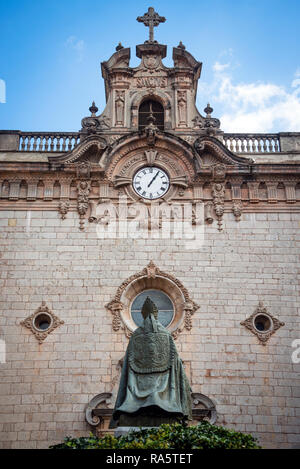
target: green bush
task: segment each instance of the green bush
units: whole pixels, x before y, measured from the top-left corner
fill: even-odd
[[[157,428],[143,429],[131,432],[125,436],[115,437],[111,435],[107,435],[101,438],[93,436],[76,438],[66,437],[63,443],[56,445],[50,446],[51,449],[173,449],[185,451],[185,450],[206,449],[261,449],[256,440],[252,435],[234,431],[220,426],[216,426],[206,422],[202,422],[196,426],[187,426],[179,424],[164,424]]]

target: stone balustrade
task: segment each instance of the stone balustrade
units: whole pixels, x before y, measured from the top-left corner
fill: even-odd
[[[60,133],[54,132],[50,133],[46,132],[30,133],[20,132],[19,151],[23,151],[54,152],[66,152],[72,150],[80,141],[80,136],[78,132],[72,133],[73,132]]]
[[[80,132],[24,132],[16,130],[6,131],[8,130],[0,130],[0,151],[43,152],[67,152],[73,149],[80,141]],[[225,133],[220,137],[224,145],[231,151],[238,154],[256,154],[265,153],[269,154],[288,153],[300,153],[300,133],[292,132],[281,132],[279,133],[260,134],[240,133]]]
[[[280,138],[279,134],[249,134],[235,133],[231,134],[227,133],[223,133],[223,144],[231,151],[235,153],[281,153]]]

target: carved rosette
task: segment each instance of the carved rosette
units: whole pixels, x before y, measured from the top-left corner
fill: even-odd
[[[33,314],[29,316],[24,320],[20,322],[21,325],[31,330],[31,331],[35,336],[40,344],[44,341],[51,332],[59,326],[64,324],[64,321],[60,320],[49,308],[43,300],[41,305]],[[36,320],[39,316],[45,314],[49,319],[49,326],[46,330],[42,330],[38,328],[36,324]]]
[[[240,323],[242,325],[251,331],[255,335],[256,335],[258,339],[262,345],[266,345],[271,336],[281,327],[285,325],[285,323],[281,321],[274,317],[268,312],[266,307],[264,307],[263,302],[260,301],[258,306],[253,314],[248,318]],[[266,331],[262,331],[258,330],[255,326],[255,319],[260,315],[266,317],[270,322],[270,327]]]
[[[121,312],[126,309],[124,304],[121,300],[122,296],[131,284],[138,282],[136,281],[146,279],[151,281],[154,279],[165,279],[170,280],[171,285],[175,284],[184,299],[183,304],[179,304],[179,308],[182,312],[183,320],[180,321],[179,326],[172,333],[173,338],[176,339],[181,332],[185,329],[189,332],[192,328],[192,316],[200,307],[191,299],[187,290],[177,278],[171,274],[162,271],[157,267],[153,261],[150,261],[148,265],[141,271],[134,274],[124,281],[119,287],[112,301],[105,306],[111,312],[113,317],[112,324],[113,330],[117,332],[121,329],[124,330],[125,334],[128,338],[132,335],[132,332],[122,318]]]

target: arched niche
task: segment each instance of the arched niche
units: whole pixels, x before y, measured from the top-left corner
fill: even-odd
[[[148,100],[151,100],[159,103],[163,107],[164,111],[164,130],[169,130],[172,128],[171,115],[171,105],[170,98],[164,93],[156,90],[153,94],[148,92],[144,93],[137,93],[133,98],[130,109],[131,117],[130,122],[131,120],[130,126],[132,130],[138,130],[139,125],[139,119],[138,112],[139,114],[139,109],[142,103]]]

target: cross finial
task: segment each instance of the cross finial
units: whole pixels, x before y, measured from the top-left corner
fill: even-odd
[[[144,42],[153,43],[158,41],[154,41],[154,27],[159,26],[159,24],[165,22],[166,18],[161,16],[156,12],[155,11],[153,7],[149,7],[147,12],[142,16],[137,17],[137,21],[140,22],[144,23],[145,27],[149,27],[149,40]]]

